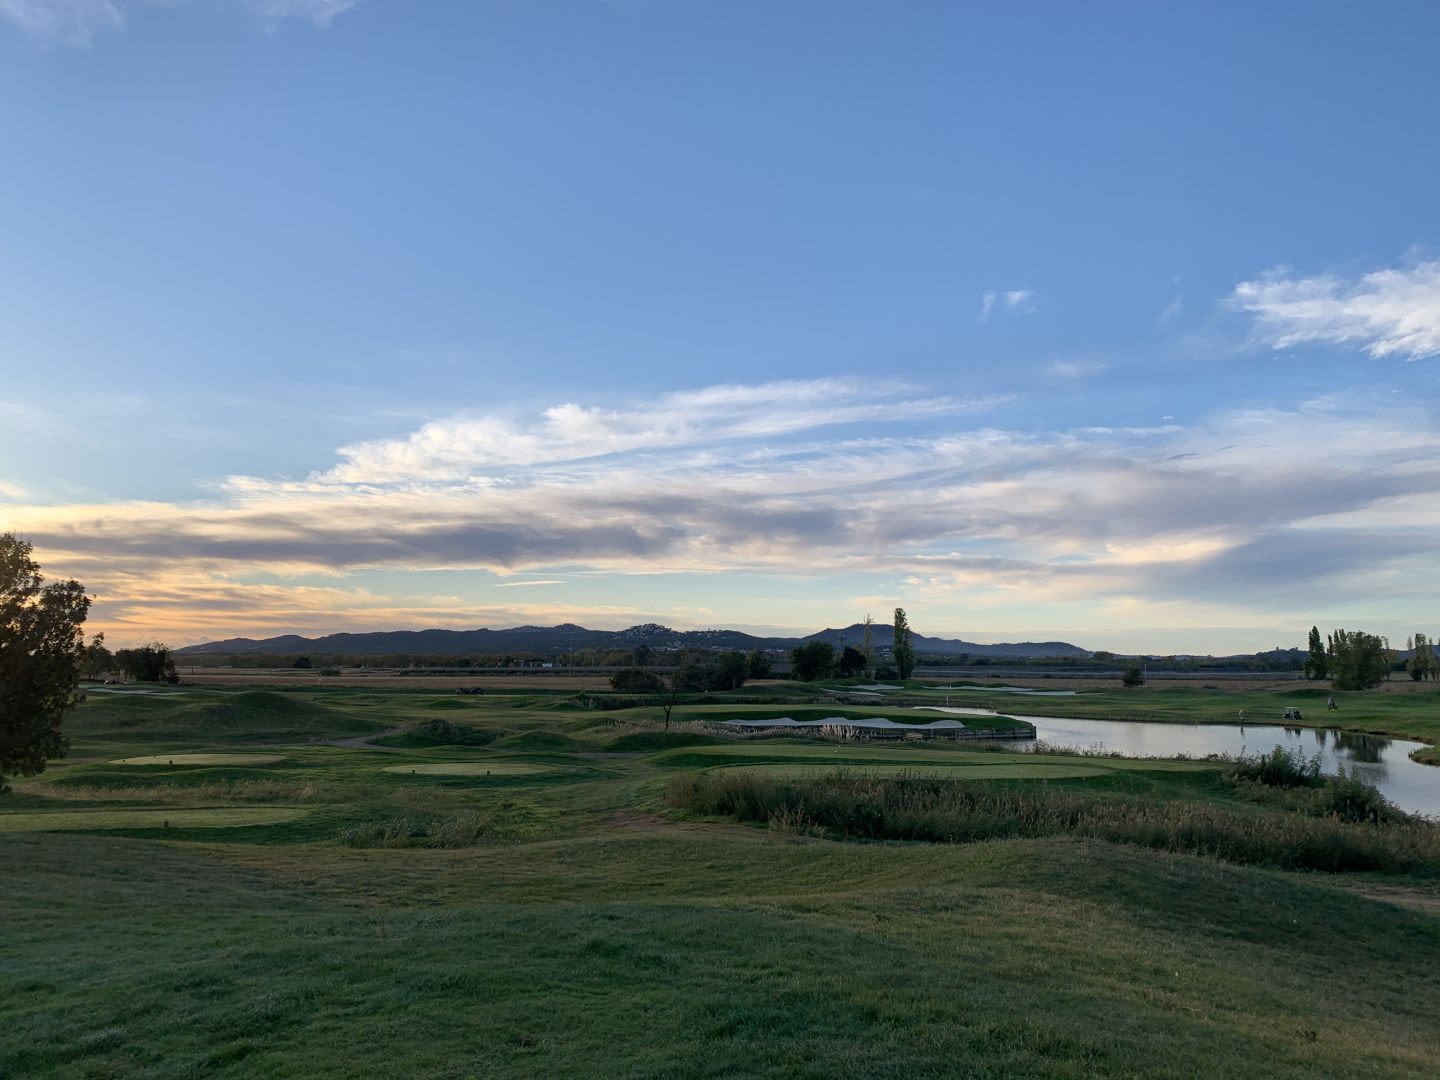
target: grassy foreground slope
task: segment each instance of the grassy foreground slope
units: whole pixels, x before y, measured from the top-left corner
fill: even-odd
[[[496,1076],[1427,1077],[1440,1073],[1440,885],[1426,878],[1291,873],[1095,840],[1047,837],[964,843],[854,843],[671,814],[664,795],[679,779],[842,760],[847,768],[948,767],[990,784],[1175,805],[1209,803],[1263,822],[1286,811],[1247,801],[1216,770],[1154,762],[1023,761],[956,748],[859,747],[773,740],[677,745],[628,723],[544,699],[494,696],[459,709],[413,693],[297,694],[298,710],[252,702],[245,724],[176,725],[174,710],[233,704],[235,693],[192,691],[187,698],[118,707],[91,701],[76,716],[72,759],[0,801],[0,993],[0,1077]],[[428,723],[438,710],[450,723],[498,737],[479,745],[355,746],[352,732]],[[264,749],[284,758],[268,765],[168,764],[171,754]],[[1035,764],[1086,767],[1067,779],[1033,779]],[[138,756],[167,764],[114,765]]]
[[[898,849],[782,840],[762,833],[661,828],[603,833],[561,843],[489,851],[348,853],[255,848],[224,853],[76,836],[0,840],[8,865],[27,868],[6,892],[0,1066],[7,1075],[388,1075],[721,1076],[1433,1076],[1440,1060],[1434,1037],[1440,951],[1436,920],[1343,893],[1312,880],[1117,847],[1057,841]]]

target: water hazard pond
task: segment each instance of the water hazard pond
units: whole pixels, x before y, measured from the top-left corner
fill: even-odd
[[[1215,754],[1266,753],[1278,745],[1308,756],[1320,753],[1323,772],[1334,774],[1341,768],[1371,783],[1398,806],[1407,811],[1440,816],[1440,768],[1411,761],[1409,754],[1427,744],[1387,737],[1334,730],[1291,728],[1273,725],[1190,724],[1072,719],[1006,713],[1033,725],[1039,742],[1085,749],[1095,747],[1129,756],[1173,756],[1183,754],[1198,757]],[[992,715],[990,710],[936,706],[925,710],[972,715]],[[1005,745],[1006,750],[1025,752],[1035,749],[1033,742],[1021,741]]]

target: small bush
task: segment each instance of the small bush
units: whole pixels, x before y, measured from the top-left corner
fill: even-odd
[[[1408,816],[1382,795],[1376,787],[1358,778],[1344,776],[1328,778],[1320,790],[1315,793],[1313,812],[1319,816],[1332,817],[1345,822],[1379,824],[1399,823],[1408,820]]]
[[[1321,772],[1321,756],[1317,754],[1308,758],[1299,752],[1278,745],[1268,754],[1242,755],[1234,759],[1227,770],[1232,779],[1247,780],[1269,786],[1292,788],[1320,786],[1324,781]]]

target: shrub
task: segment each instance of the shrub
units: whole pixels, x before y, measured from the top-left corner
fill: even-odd
[[[1129,665],[1122,674],[1122,685],[1126,687],[1135,687],[1145,684],[1145,679],[1143,669],[1137,665]]]
[[[1231,779],[1248,780],[1269,786],[1284,787],[1318,787],[1324,782],[1321,773],[1321,757],[1318,753],[1309,759],[1299,752],[1278,745],[1268,754],[1242,755],[1234,759],[1227,770]]]

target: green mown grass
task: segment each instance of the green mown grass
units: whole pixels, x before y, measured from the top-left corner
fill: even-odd
[[[1259,785],[1225,764],[998,753],[944,743],[855,744],[661,731],[653,710],[617,719],[552,695],[487,695],[455,708],[424,692],[314,690],[259,695],[189,690],[183,698],[90,700],[73,716],[71,757],[0,801],[0,1077],[501,1076],[1430,1077],[1440,1066],[1440,885],[1418,876],[1293,873],[1214,842],[1160,851],[1120,829],[1189,827],[1192,836],[1288,837],[1297,852],[1335,828],[1373,829],[1331,817],[1344,791]],[[962,787],[985,799],[1069,807],[1117,831],[1052,827],[959,842],[900,841],[794,820],[770,830],[668,806],[680,784],[813,785],[838,764],[855,783]],[[494,738],[488,745],[377,748],[318,744],[435,720],[439,711],[458,728]],[[115,759],[242,751],[283,757],[271,765],[114,765]],[[458,764],[491,769],[491,778],[407,772]]]

